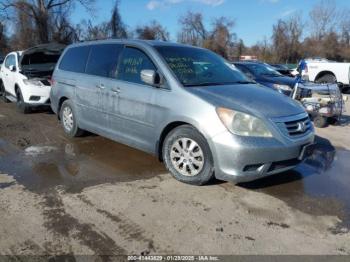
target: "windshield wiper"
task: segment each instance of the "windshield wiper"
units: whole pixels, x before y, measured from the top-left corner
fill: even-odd
[[[254,84],[257,82],[251,81],[238,81],[236,82],[232,83],[234,84]]]
[[[189,87],[204,86],[209,86],[224,85],[241,84],[251,84],[256,82],[248,81],[236,81],[234,82],[207,82],[195,84],[184,84],[185,87]]]
[[[270,73],[272,74],[268,73],[265,73],[260,75],[264,75],[274,77],[279,77],[282,75],[276,74]]]

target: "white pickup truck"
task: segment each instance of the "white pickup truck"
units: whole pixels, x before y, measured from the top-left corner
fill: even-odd
[[[302,71],[302,75],[303,79],[307,79],[314,82],[321,83],[338,83],[340,89],[344,89],[349,87],[350,83],[350,63],[335,62],[325,59],[305,59],[306,64],[306,68]]]

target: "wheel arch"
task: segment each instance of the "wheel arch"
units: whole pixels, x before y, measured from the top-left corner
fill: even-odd
[[[189,123],[184,121],[175,121],[166,125],[163,129],[158,140],[157,145],[156,151],[159,161],[163,162],[163,147],[164,141],[166,137],[171,131],[180,126],[187,125],[189,125],[197,129],[196,127]]]
[[[22,91],[18,83],[15,83],[14,88],[15,96],[18,101],[18,91],[19,89],[22,93]],[[23,97],[23,92],[22,95]]]
[[[320,72],[316,75],[315,80],[316,81],[320,78],[326,75],[331,75],[335,77],[335,78],[337,82],[337,78],[335,74],[331,71],[327,70],[324,70]]]
[[[69,100],[69,98],[65,96],[61,96],[63,97],[60,97],[59,101],[58,101],[57,114],[58,119],[60,120],[60,113],[62,105],[64,102],[64,101]]]

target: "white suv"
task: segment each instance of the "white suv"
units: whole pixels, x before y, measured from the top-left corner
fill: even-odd
[[[49,105],[50,103],[51,77],[55,66],[59,58],[65,47],[64,45],[56,44],[45,44],[28,49],[25,51],[17,51],[9,53],[6,57],[0,69],[0,95],[5,102],[16,102],[18,110],[23,113],[29,113],[32,107],[45,105]]]

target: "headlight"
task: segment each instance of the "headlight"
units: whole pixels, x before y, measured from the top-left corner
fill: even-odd
[[[264,137],[272,137],[272,135],[263,122],[259,119],[255,117],[248,114],[232,110],[225,108],[217,108],[217,113],[220,119],[229,131],[237,135],[243,136]]]
[[[41,81],[32,79],[31,79],[25,79],[24,78],[23,83],[27,85],[44,86],[44,85]]]
[[[287,85],[273,84],[273,87],[278,90],[286,91],[290,91],[292,90],[290,86]]]

